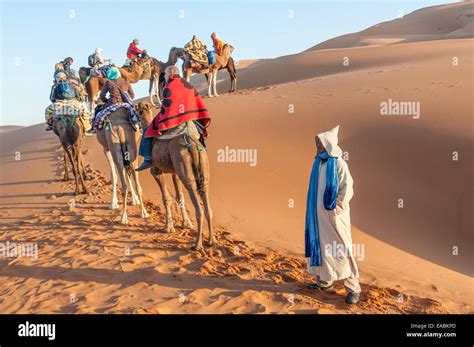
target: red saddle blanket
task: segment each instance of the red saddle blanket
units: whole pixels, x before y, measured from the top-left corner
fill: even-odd
[[[161,110],[155,117],[145,133],[145,137],[155,137],[160,136],[162,131],[173,128],[185,122],[192,121],[197,121],[204,127],[203,136],[207,135],[206,129],[210,122],[210,117],[203,101],[193,86],[178,75],[171,77],[163,92],[163,100]]]

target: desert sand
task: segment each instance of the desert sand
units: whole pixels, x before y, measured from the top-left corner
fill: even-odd
[[[0,260],[0,313],[460,313],[473,312],[472,155],[472,92],[473,74],[472,3],[458,3],[419,10],[401,20],[383,23],[348,37],[335,38],[298,54],[242,64],[239,69],[237,93],[227,95],[228,81],[225,70],[220,73],[219,97],[204,99],[213,117],[208,144],[211,172],[211,197],[219,245],[197,253],[190,252],[195,230],[178,229],[172,234],[161,233],[164,217],[158,186],[147,171],[140,174],[150,218],[141,220],[138,207],[131,207],[129,226],[119,224],[119,212],[110,210],[110,180],[106,162],[96,138],[86,138],[85,158],[90,176],[90,195],[73,196],[73,182],[62,182],[62,154],[56,135],[44,132],[44,125],[3,129],[0,134],[1,242],[38,244],[38,259],[20,258]],[[344,304],[345,290],[340,282],[331,293],[308,291],[303,251],[306,192],[315,149],[314,135],[340,124],[339,140],[355,182],[355,195],[351,204],[353,242],[364,246],[364,258],[358,261],[363,293],[358,306]],[[387,100],[420,102],[420,117],[380,115],[380,103]],[[219,162],[217,152],[224,149],[257,149],[257,165]],[[458,160],[453,160],[453,152],[458,152]],[[342,64],[346,56],[350,64]]]

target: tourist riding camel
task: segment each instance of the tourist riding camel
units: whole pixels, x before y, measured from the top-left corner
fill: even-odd
[[[62,61],[56,64],[55,66],[54,79],[53,84],[57,79],[57,74],[61,72],[65,73],[67,77],[68,82],[72,83],[79,92],[80,96],[78,99],[80,101],[85,101],[86,92],[83,85],[82,85],[79,77],[76,71],[71,67],[74,60],[70,57],[67,57]]]
[[[109,71],[107,75],[108,80],[105,84],[102,89],[99,97],[102,102],[104,102],[104,109],[115,104],[122,103],[124,102],[122,92],[124,91],[128,93],[132,99],[136,96],[135,95],[130,83],[123,77],[122,77],[118,68],[112,67]],[[111,94],[109,98],[106,97],[107,93]]]
[[[64,113],[65,108],[69,113],[71,109],[75,110],[86,131],[90,130],[91,126],[89,114],[89,111],[82,101],[82,96],[79,89],[74,86],[68,79],[66,74],[60,71],[57,75],[57,79],[52,87],[50,95],[50,101],[53,103],[47,107],[45,111],[45,119],[47,126],[46,131],[53,130],[53,124],[54,116]]]
[[[237,76],[234,61],[231,56],[234,49],[231,44],[226,44],[213,33],[211,37],[213,40],[214,50],[207,52],[207,65],[193,63],[193,59],[188,51],[185,50],[185,56],[183,59],[182,71],[185,79],[190,82],[192,74],[195,73],[204,74],[208,82],[208,97],[218,96],[217,89],[217,72],[222,69],[227,69],[230,76],[231,85],[229,92],[236,92]]]
[[[100,76],[104,76],[106,75],[106,71],[112,61],[109,59],[104,59],[102,56],[102,52],[103,52],[102,48],[96,48],[95,52],[88,57],[88,63],[91,68],[92,68],[91,73],[91,75]]]
[[[103,87],[99,98],[105,103],[103,109],[94,117],[94,126],[97,130],[97,138],[99,142],[103,147],[111,171],[112,183],[112,209],[118,208],[118,203],[116,194],[117,172],[121,182],[121,188],[123,203],[121,218],[121,223],[125,225],[128,221],[127,208],[127,195],[130,190],[132,197],[132,203],[141,206],[141,215],[143,219],[149,216],[144,206],[142,196],[142,189],[139,182],[138,174],[135,170],[137,166],[137,141],[139,138],[137,123],[139,123],[139,116],[134,109],[134,104],[133,100],[134,94],[133,90],[129,82],[121,76],[119,69],[115,67],[111,67],[107,73],[108,80]]]
[[[205,105],[195,88],[179,75],[179,69],[174,66],[168,66],[165,71],[165,77],[166,83],[163,93],[163,103],[160,111],[155,117],[150,125],[144,130],[139,150],[139,154],[144,157],[144,161],[141,166],[136,170],[140,171],[152,167],[152,162],[151,155],[153,143],[153,138],[158,137],[161,139],[171,138],[181,134],[188,134],[191,141],[198,139],[202,148],[204,145],[204,138],[207,134],[206,128],[210,121],[210,119]]]
[[[222,56],[224,44],[224,42],[218,38],[215,32],[214,31],[211,35],[211,38],[213,42],[214,51],[217,55]]]
[[[141,56],[140,55],[144,52],[138,48],[139,43],[139,39],[134,39],[130,44],[127,50],[127,58],[124,65],[128,66],[132,65],[136,58]]]
[[[73,59],[72,57],[68,57],[59,63],[61,63],[63,67],[63,70],[66,74],[68,78],[69,79],[74,77],[73,71],[71,67],[73,63]]]
[[[214,235],[209,190],[210,172],[208,155],[201,138],[207,135],[206,128],[210,122],[210,117],[202,100],[195,89],[187,81],[180,77],[178,69],[174,66],[169,66],[165,71],[166,86],[163,91],[164,100],[161,110],[152,121],[153,107],[149,104],[139,103],[138,108],[142,121],[149,125],[143,137],[156,139],[144,144],[141,153],[151,157],[151,167],[150,172],[160,187],[166,218],[165,232],[170,233],[174,231],[174,224],[171,206],[171,201],[165,179],[166,174],[172,175],[176,190],[176,199],[181,210],[184,229],[192,227],[184,206],[184,201],[177,178],[185,186],[195,210],[197,235],[195,245],[191,248],[197,251],[203,249],[202,232],[205,217],[209,232],[208,246],[212,246],[217,242]],[[151,143],[152,149],[148,148]]]
[[[100,105],[95,108],[95,114],[92,122],[93,128],[88,133],[94,133],[100,123],[105,116],[110,114],[120,108],[125,108],[130,118],[134,117],[130,104],[135,96],[134,92],[128,80],[121,75],[119,68],[115,67],[110,67],[107,72],[107,80],[101,90],[99,97],[103,104]],[[107,93],[110,96],[107,98]]]

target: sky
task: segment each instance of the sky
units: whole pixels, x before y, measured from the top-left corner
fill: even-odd
[[[215,31],[220,38],[234,46],[233,56],[238,60],[261,58],[270,58],[297,53],[328,39],[351,32],[357,32],[378,23],[396,18],[420,8],[436,5],[451,1],[347,1],[282,1],[278,0],[180,1],[125,1],[121,0],[45,1],[0,0],[0,63],[1,67],[0,100],[0,125],[30,125],[44,122],[44,109],[49,103],[49,96],[55,64],[68,56],[74,57],[74,70],[87,65],[87,58],[98,47],[103,48],[103,57],[111,59],[117,65],[123,64],[129,43],[135,38],[139,38],[141,47],[160,60],[166,61],[171,47],[183,47],[195,34],[211,48],[210,34]],[[147,96],[148,92],[148,81],[141,81],[133,86],[137,97]]]

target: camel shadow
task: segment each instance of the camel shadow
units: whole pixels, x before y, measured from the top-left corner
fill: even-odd
[[[183,273],[178,274],[162,273],[151,267],[147,268],[142,268],[127,272],[112,269],[84,268],[66,268],[59,266],[46,267],[35,265],[22,265],[14,264],[1,267],[2,276],[22,278],[27,279],[50,280],[58,280],[70,282],[93,282],[110,285],[120,285],[119,289],[123,289],[141,282],[151,285],[158,285],[173,288],[180,290],[215,289],[217,283],[223,288],[240,291],[252,290],[256,291],[267,290],[274,291],[278,286],[269,280],[261,280],[257,279],[247,280],[240,279],[232,282],[232,284],[223,284],[220,277],[207,276]]]
[[[41,180],[23,181],[19,181],[3,183],[0,183],[0,186],[6,186],[17,185],[30,184],[34,184],[51,183],[55,181],[53,180],[48,179],[46,180]]]

